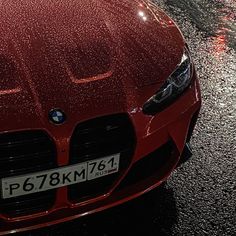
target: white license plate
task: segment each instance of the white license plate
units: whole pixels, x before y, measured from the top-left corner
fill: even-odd
[[[1,179],[2,198],[5,199],[25,195],[57,188],[91,180],[115,173],[119,171],[119,166],[120,154],[116,154],[111,156],[98,159],[82,163],[68,166],[34,173],[18,176]]]

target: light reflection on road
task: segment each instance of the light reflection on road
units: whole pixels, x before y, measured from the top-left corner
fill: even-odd
[[[170,11],[176,12],[178,9],[185,13],[187,18],[200,30],[205,33],[205,35],[209,37],[216,38],[216,44],[221,44],[219,46],[215,47],[221,51],[224,48],[222,44],[223,43],[236,50],[236,0],[207,0],[209,1],[199,0],[198,1],[194,0],[152,0],[157,3],[159,2],[169,7]]]

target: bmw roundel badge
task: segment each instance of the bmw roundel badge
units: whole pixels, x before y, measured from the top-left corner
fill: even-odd
[[[63,124],[66,120],[66,116],[64,112],[60,109],[54,109],[50,111],[49,114],[49,120],[53,123],[58,125]]]

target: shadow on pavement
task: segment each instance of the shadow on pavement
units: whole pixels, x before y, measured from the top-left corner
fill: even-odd
[[[144,236],[153,235],[171,235],[173,225],[177,222],[177,212],[176,205],[172,189],[168,189],[164,186],[160,186],[160,187],[138,198],[120,206],[86,217],[70,222],[32,232],[25,234],[19,234],[21,235],[34,236],[32,235],[43,236],[72,236],[76,235],[83,236],[88,236],[92,235],[101,236],[135,235],[146,235]]]

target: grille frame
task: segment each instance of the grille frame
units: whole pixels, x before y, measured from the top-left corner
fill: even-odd
[[[128,114],[124,113],[119,113],[100,117],[88,120],[81,123],[77,125],[74,131],[70,141],[70,164],[73,164],[92,160],[97,159],[115,154],[120,153],[120,165],[119,172],[103,177],[84,183],[75,184],[68,187],[68,200],[74,204],[81,203],[106,194],[113,188],[123,175],[130,165],[132,161],[136,147],[136,143],[137,143],[135,130],[131,120]],[[87,140],[79,137],[78,133],[86,126],[92,127],[100,134],[99,137],[102,137],[105,142],[99,139],[99,148],[104,145],[110,147],[106,150],[102,149],[102,152],[97,152],[98,149],[95,148],[93,152],[86,155],[79,156],[80,151],[81,150],[77,149],[78,153],[76,156],[75,151],[74,144],[74,140]],[[115,133],[117,138],[113,139],[104,134],[103,132],[111,132]],[[117,141],[121,141],[120,146],[118,145],[112,146],[114,140]],[[106,131],[101,131],[100,127],[104,127],[104,125],[110,128]],[[119,129],[120,125],[122,125],[123,129],[120,134],[115,128]],[[80,132],[83,134],[89,133],[88,129],[86,129],[85,132]],[[109,142],[106,144],[106,138],[109,138]],[[127,142],[126,138],[131,139]],[[113,126],[118,126],[119,127],[113,128]],[[81,146],[78,143],[77,146]]]

